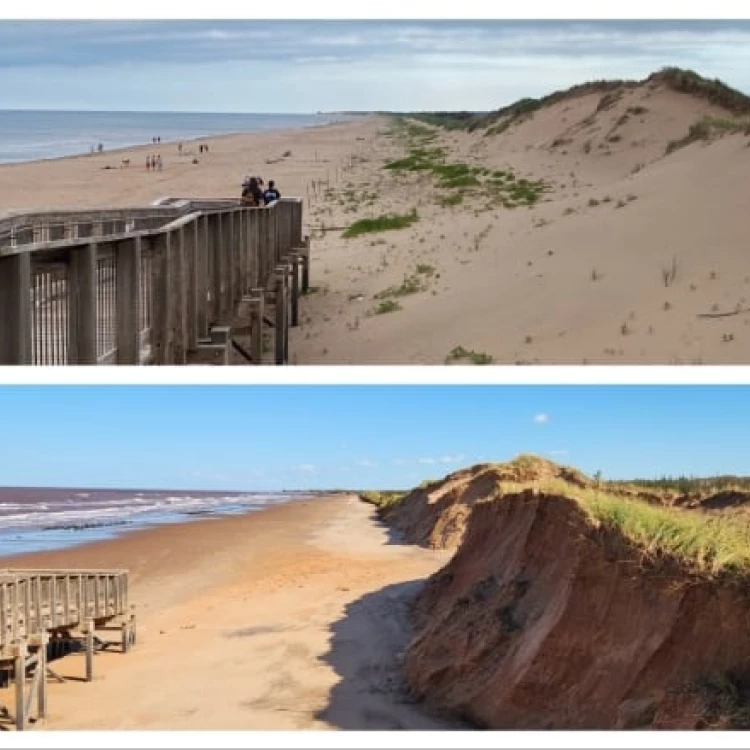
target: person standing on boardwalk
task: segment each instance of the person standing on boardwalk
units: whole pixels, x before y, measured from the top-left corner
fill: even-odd
[[[261,206],[263,201],[263,194],[260,188],[256,177],[250,177],[243,182],[242,199],[241,204],[251,206]]]
[[[280,192],[276,189],[274,181],[270,179],[268,188],[263,195],[263,198],[266,205],[271,203],[280,199]]]

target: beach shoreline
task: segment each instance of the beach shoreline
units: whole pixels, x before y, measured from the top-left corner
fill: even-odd
[[[200,522],[241,517],[289,503],[314,500],[319,497],[326,497],[331,493],[299,492],[281,494],[252,492],[231,494],[218,492],[204,492],[204,497],[213,500],[221,498],[224,504],[217,509],[209,508],[194,511],[178,506],[149,511],[144,517],[136,515],[129,520],[109,521],[98,518],[89,522],[71,520],[69,524],[60,526],[51,525],[54,520],[53,513],[48,520],[41,520],[39,526],[16,529],[0,529],[0,551],[4,544],[10,546],[11,540],[3,536],[25,533],[32,537],[27,546],[33,545],[34,536],[49,532],[71,532],[70,544],[61,544],[53,541],[45,548],[24,550],[7,554],[0,553],[0,567],[11,566],[22,558],[50,553],[64,554],[70,551],[102,543],[109,543],[131,535]],[[199,493],[192,493],[185,491],[165,491],[163,496],[181,495],[189,497],[199,497]],[[221,510],[225,506],[235,507],[249,497],[246,510]],[[144,490],[141,495],[151,495],[146,499],[155,500],[156,495]],[[166,516],[179,516],[174,520],[162,520]],[[270,497],[275,497],[272,502],[260,502]],[[39,541],[35,545],[40,547],[44,544]]]
[[[138,617],[138,645],[128,654],[98,652],[95,659],[95,685],[82,682],[84,655],[75,653],[55,662],[55,670],[72,681],[49,684],[49,713],[44,729],[187,729],[240,730],[450,728],[450,724],[415,705],[406,695],[398,661],[409,637],[408,605],[424,579],[446,561],[445,553],[396,544],[375,516],[374,509],[352,494],[296,501],[245,515],[162,527],[66,551],[34,554],[14,559],[13,566],[126,569],[130,571],[130,598]],[[10,690],[0,690],[0,705],[12,705]]]
[[[163,147],[176,147],[181,143],[185,145],[198,145],[207,141],[213,142],[232,137],[244,137],[272,134],[292,135],[314,129],[326,128],[353,120],[354,116],[348,118],[322,123],[316,123],[294,127],[277,127],[254,130],[219,133],[210,133],[198,136],[188,136],[184,138],[172,138],[155,143],[151,142],[134,143],[110,148],[104,148],[102,152],[94,150],[67,154],[14,161],[0,161],[0,170],[6,167],[59,162],[63,160],[77,160],[106,155],[117,156],[127,155],[134,151],[153,150]],[[137,113],[123,112],[122,114],[139,114]]]
[[[296,128],[284,128],[246,133],[233,133],[189,139],[164,141],[159,144],[148,143],[105,151],[44,159],[0,164],[0,213],[54,209],[64,210],[131,207],[148,205],[165,196],[203,198],[232,195],[239,196],[243,179],[250,173],[260,174],[267,180],[274,179],[284,196],[299,197],[307,195],[309,184],[316,180],[329,179],[331,170],[342,170],[355,153],[364,151],[363,141],[372,141],[382,120],[377,117],[364,117]],[[146,170],[146,156],[160,153],[164,166],[162,170]],[[198,154],[197,145],[202,142],[209,144],[209,153]],[[183,146],[182,154],[177,151],[180,142]]]

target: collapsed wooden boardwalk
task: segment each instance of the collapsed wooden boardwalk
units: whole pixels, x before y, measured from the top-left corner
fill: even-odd
[[[0,718],[11,719],[17,730],[25,730],[32,721],[43,719],[47,710],[47,677],[64,681],[49,665],[49,660],[77,650],[85,652],[87,681],[92,681],[95,649],[117,644],[125,654],[135,642],[136,632],[135,614],[128,601],[128,572],[121,570],[0,570],[0,685],[14,685],[14,704],[12,708],[0,706]],[[101,639],[96,633],[116,630],[119,636],[115,641]]]
[[[146,208],[74,211],[22,212],[0,216],[0,364],[62,365],[67,364],[228,364],[234,351],[248,364],[284,364],[289,362],[289,327],[299,325],[298,300],[309,288],[309,239],[302,236],[302,200],[288,197],[263,208],[245,207],[230,199],[164,199]],[[244,334],[244,345],[237,341]]]

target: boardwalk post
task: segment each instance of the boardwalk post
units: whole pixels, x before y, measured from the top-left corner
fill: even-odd
[[[185,227],[185,258],[187,269],[186,279],[187,289],[186,314],[187,318],[186,347],[188,351],[194,351],[198,348],[199,328],[199,312],[201,305],[199,291],[199,224],[202,217],[196,217],[190,224]]]
[[[155,364],[171,364],[171,327],[170,293],[172,286],[170,282],[170,278],[174,271],[171,256],[170,247],[171,243],[170,232],[162,232],[153,238],[153,280],[154,291],[153,298],[152,331],[151,338]]]
[[[309,291],[309,272],[310,250],[310,240],[309,236],[306,236],[304,242],[302,253],[302,293],[306,295]]]
[[[174,263],[173,282],[172,286],[173,294],[172,304],[174,312],[173,323],[174,340],[172,364],[182,365],[186,363],[186,345],[188,333],[187,308],[187,284],[185,240],[185,227],[181,226],[172,235],[171,251]]]
[[[235,270],[236,250],[235,252],[236,237],[235,212],[231,211],[224,215],[225,222],[224,241],[224,249],[226,261],[225,270],[225,298],[222,313],[227,314],[233,313],[234,301]]]
[[[256,365],[262,364],[263,354],[264,291],[263,288],[253,288],[250,302],[251,318],[251,357]]]
[[[86,625],[85,636],[86,662],[86,681],[89,682],[93,681],[94,640],[94,630],[95,628],[93,620],[88,620]]]
[[[292,241],[293,246],[296,247],[300,245],[302,241],[302,228],[303,206],[301,199],[297,199],[294,204],[293,236]]]
[[[283,323],[284,343],[284,363],[288,365],[289,359],[289,343],[290,321],[291,314],[290,313],[290,286],[291,264],[285,261],[282,265],[284,282],[284,319]]]
[[[291,307],[291,326],[296,328],[299,324],[299,282],[300,256],[297,252],[291,255],[292,271]]]
[[[38,676],[37,695],[37,713],[38,719],[45,718],[47,711],[47,647],[49,635],[44,629],[41,634],[40,643],[37,655],[37,661],[36,668]]]
[[[26,638],[22,637],[16,645],[14,649],[15,703],[15,709],[16,731],[25,731],[27,724],[27,717],[25,709],[25,683],[27,648]]]
[[[244,224],[245,260],[243,284],[243,294],[255,285],[253,277],[253,255],[254,251],[253,234],[254,215],[250,211],[250,209],[243,209]]]
[[[142,237],[136,237],[132,240],[125,240],[118,243],[115,250],[116,276],[116,327],[117,364],[140,365],[141,275]]]
[[[91,243],[85,246],[73,248],[70,253],[69,274],[69,364],[97,364],[97,243]]]
[[[234,299],[235,305],[241,300],[246,291],[245,282],[246,278],[245,267],[245,257],[246,239],[244,223],[244,211],[240,208],[234,210],[235,226],[235,251],[236,255],[235,264],[235,272]]]
[[[26,364],[32,364],[31,280],[31,253],[22,253],[0,257],[0,333],[0,365]]]
[[[275,276],[275,365],[283,365],[285,362],[285,351],[286,287],[285,277],[286,271],[283,266],[279,267],[277,265]]]
[[[225,297],[227,270],[226,269],[226,261],[227,257],[226,248],[226,228],[223,213],[217,213],[215,217],[214,243],[213,244],[215,256],[214,271],[214,284],[216,296],[216,303],[214,307],[214,316],[211,322],[215,324],[219,318],[223,315],[226,307]]]
[[[210,286],[208,232],[208,215],[202,214],[196,222],[196,226],[198,293],[197,324],[198,338],[203,338],[208,333],[208,318],[212,295]]]

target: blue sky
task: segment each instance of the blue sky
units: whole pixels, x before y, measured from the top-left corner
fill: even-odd
[[[265,490],[344,487],[361,488],[408,487],[476,462],[508,460],[520,452],[531,452],[611,478],[730,473],[750,475],[750,386],[172,386],[0,386],[2,425],[0,485]]]
[[[605,78],[640,78],[668,64],[689,67],[750,93],[750,21],[297,21],[216,21],[194,20],[146,21],[0,21],[0,108],[233,112],[307,112],[325,110],[493,109],[525,96],[536,96],[586,80]]]

